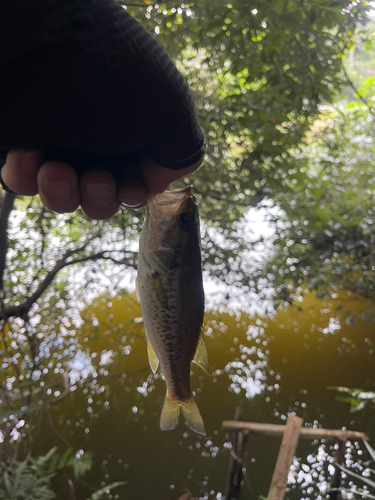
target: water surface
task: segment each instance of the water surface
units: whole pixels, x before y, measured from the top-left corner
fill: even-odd
[[[345,294],[331,301],[321,302],[309,295],[297,306],[278,312],[274,318],[251,317],[245,313],[217,311],[207,313],[205,317],[205,338],[209,354],[211,375],[207,376],[198,367],[192,366],[192,387],[207,430],[205,437],[195,434],[183,423],[173,431],[164,432],[159,429],[159,417],[165,393],[165,385],[160,374],[153,375],[149,368],[139,306],[131,295],[124,294],[109,301],[104,299],[85,312],[86,324],[74,335],[78,350],[65,362],[70,374],[72,389],[69,395],[50,407],[54,429],[44,420],[34,451],[41,454],[55,444],[64,451],[66,441],[76,450],[92,451],[94,455],[94,468],[84,479],[95,488],[116,481],[127,481],[126,485],[113,491],[108,497],[130,500],[177,500],[187,489],[196,497],[207,499],[220,498],[224,490],[230,451],[230,435],[221,430],[222,421],[232,419],[236,406],[243,406],[245,419],[249,421],[283,424],[290,412],[302,417],[307,426],[365,431],[375,443],[374,409],[351,414],[349,406],[335,400],[336,393],[327,390],[327,386],[346,386],[374,390],[375,379],[374,330],[372,325],[363,325],[358,314],[369,306],[367,302]],[[286,499],[323,498],[332,470],[332,442],[303,442],[299,444]],[[245,483],[242,492],[243,500],[267,494],[281,439],[251,434],[247,448]],[[366,466],[368,457],[358,444],[347,449],[347,465],[354,464],[358,473]],[[358,321],[351,327],[345,320],[351,312],[357,313]],[[75,498],[86,500],[87,490],[78,486]],[[61,498],[68,498],[61,489]]]

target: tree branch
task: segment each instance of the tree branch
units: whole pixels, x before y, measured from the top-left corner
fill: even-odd
[[[365,105],[368,109],[371,115],[375,118],[375,113],[373,109],[369,103],[360,93],[347,73],[343,63],[342,64],[342,68],[347,81],[353,90],[354,92]]]
[[[29,293],[32,286],[35,280],[38,279],[44,267],[44,255],[46,244],[46,233],[43,226],[43,221],[44,215],[46,211],[45,207],[43,206],[39,217],[37,223],[39,226],[40,233],[42,237],[41,248],[39,252],[40,260],[40,264],[39,268],[36,273],[27,286],[27,294]]]
[[[0,293],[3,289],[4,281],[4,274],[6,263],[6,256],[8,248],[8,238],[7,233],[9,217],[13,209],[14,205],[15,195],[8,193],[4,194],[2,203],[0,215]]]
[[[88,240],[81,248],[67,251],[61,259],[57,261],[55,265],[46,275],[43,281],[39,285],[35,292],[29,296],[19,305],[4,305],[0,313],[0,319],[6,320],[8,318],[15,316],[25,318],[33,304],[38,300],[52,282],[60,270],[66,267],[79,263],[104,259],[110,260],[118,264],[130,264],[124,259],[123,261],[119,261],[105,254],[111,253],[111,251],[103,251],[83,257],[74,259],[67,261],[67,259],[76,253],[80,253],[88,244]],[[118,250],[112,252],[118,253]]]
[[[92,260],[96,260],[100,259],[109,260],[117,264],[125,264],[129,266],[134,268],[136,267],[135,265],[131,265],[125,258],[122,260],[118,260],[105,254],[116,252],[114,253],[118,253],[120,252],[116,250],[114,251],[102,251],[85,257],[79,258],[73,260],[68,262],[67,265],[71,265],[73,264],[80,263]]]

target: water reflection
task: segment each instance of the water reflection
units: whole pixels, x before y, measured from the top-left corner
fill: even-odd
[[[175,500],[186,490],[191,490],[194,496],[207,499],[222,498],[229,457],[230,437],[221,430],[222,421],[232,418],[236,406],[242,405],[246,420],[273,423],[284,423],[290,411],[304,418],[307,425],[314,427],[339,428],[345,427],[365,431],[374,440],[373,414],[369,410],[351,415],[348,407],[336,401],[334,393],[325,390],[330,384],[373,389],[375,366],[372,339],[372,327],[354,328],[344,322],[348,312],[363,306],[355,302],[347,302],[341,312],[336,310],[337,302],[322,304],[309,295],[297,308],[281,311],[272,318],[251,317],[245,313],[211,312],[206,314],[204,332],[208,349],[211,374],[209,378],[193,366],[192,387],[207,429],[207,436],[197,436],[183,424],[170,433],[159,430],[159,417],[165,393],[165,385],[159,372],[153,376],[148,366],[146,348],[139,307],[131,296],[123,295],[107,301],[101,300],[85,313],[85,323],[75,336],[76,349],[64,351],[71,384],[71,393],[51,408],[52,419],[59,434],[77,450],[94,451],[94,468],[86,480],[96,486],[124,480],[129,483],[110,494],[108,498]],[[332,469],[334,442],[300,442],[289,479],[289,499],[325,498]],[[243,498],[255,498],[267,492],[281,440],[265,436],[253,435],[249,438]],[[42,454],[55,443],[61,444],[49,425],[45,425],[33,452]],[[365,469],[366,463],[357,444],[347,448],[347,465]],[[83,489],[77,491],[76,499],[85,499]]]

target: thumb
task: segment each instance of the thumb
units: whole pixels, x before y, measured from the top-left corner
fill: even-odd
[[[177,170],[172,170],[161,166],[149,159],[144,159],[141,166],[143,181],[148,192],[153,194],[160,193],[166,190],[171,183],[193,172],[199,168],[203,161],[203,157],[192,165],[183,169]]]

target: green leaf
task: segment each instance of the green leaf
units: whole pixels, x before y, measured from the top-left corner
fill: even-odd
[[[94,492],[88,500],[101,500],[104,494],[105,495],[109,489],[110,490],[111,490],[120,486],[124,485],[128,483],[128,481],[123,481],[121,482],[115,482],[107,486],[106,486],[95,492]]]
[[[93,454],[90,452],[85,452],[78,458],[74,457],[71,463],[75,477],[78,478],[82,476],[87,472],[91,470],[93,463]]]
[[[18,467],[17,467],[15,476],[14,477],[13,485],[13,489],[14,493],[18,489],[21,479],[22,476],[26,467],[26,462],[21,462]]]
[[[75,458],[73,454],[73,448],[68,448],[61,456],[58,463],[58,466],[57,466],[59,469],[67,466],[71,466],[72,465]]]

